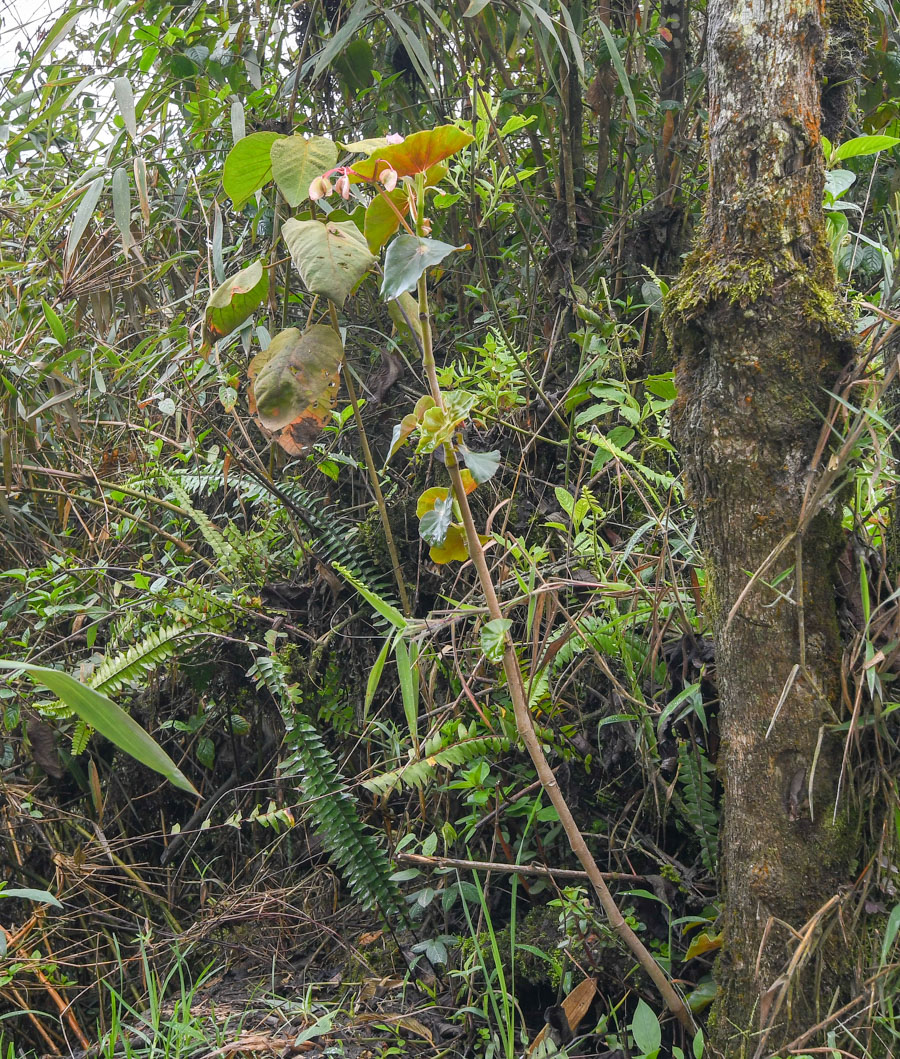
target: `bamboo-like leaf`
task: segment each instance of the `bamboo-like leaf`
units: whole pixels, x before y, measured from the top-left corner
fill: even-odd
[[[135,243],[131,230],[131,209],[130,182],[128,170],[124,167],[119,167],[114,171],[112,179],[112,191],[114,219],[122,237],[123,247],[126,251],[132,248]]]
[[[384,643],[368,678],[363,707],[363,722],[365,722],[370,707],[376,693],[391,645],[391,641],[388,637]]]
[[[637,124],[638,120],[635,100],[629,79],[621,56],[612,33],[603,21],[598,19],[597,23],[604,37],[614,69],[626,99],[633,122]]]
[[[193,795],[198,795],[197,791],[168,755],[136,721],[108,698],[64,672],[22,662],[0,661],[0,668],[25,671],[33,681],[47,687],[81,718],[125,752],[146,766],[161,774],[175,786]]]
[[[337,572],[355,588],[358,593],[383,617],[390,622],[395,629],[402,630],[409,624],[407,620],[398,609],[383,599],[364,584],[344,565],[339,562],[332,561],[332,565]]]
[[[30,900],[52,905],[62,910],[63,906],[59,900],[47,891],[29,888],[2,888],[0,891],[0,897],[15,898]]]
[[[106,176],[99,176],[89,184],[76,210],[68,236],[65,249],[64,260],[66,267],[70,265],[78,245],[91,218],[105,186]]]
[[[137,130],[135,104],[133,90],[130,80],[125,75],[114,78],[114,93],[125,127],[133,142],[137,141]]]

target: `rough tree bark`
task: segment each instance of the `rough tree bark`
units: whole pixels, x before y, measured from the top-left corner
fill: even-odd
[[[699,523],[709,577],[708,605],[715,629],[722,741],[718,767],[725,791],[720,860],[725,894],[723,948],[716,972],[720,991],[713,1017],[712,1044],[726,1057],[769,1054],[827,1013],[835,994],[851,990],[855,960],[837,921],[843,888],[850,881],[855,846],[852,823],[835,803],[841,746],[824,728],[840,711],[840,646],[832,572],[840,540],[840,509],[819,512],[796,546],[788,546],[735,609],[749,577],[796,528],[830,389],[854,350],[825,241],[822,210],[823,168],[820,146],[821,82],[825,40],[823,4],[817,0],[708,0],[709,190],[703,229],[667,304],[667,327],[680,359],[678,403],[674,425]],[[795,934],[809,924],[809,936],[799,949]]]

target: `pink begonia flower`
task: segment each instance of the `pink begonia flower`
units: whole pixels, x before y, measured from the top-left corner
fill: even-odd
[[[318,176],[311,182],[308,193],[309,200],[315,201],[331,195],[333,189],[330,181],[324,176]]]
[[[397,171],[389,167],[381,172],[379,179],[386,191],[389,192],[395,189],[399,179]]]
[[[395,145],[403,142],[404,138],[402,135],[395,133],[389,133],[386,138],[388,144]]]
[[[335,189],[345,201],[350,198],[350,181],[349,177],[346,173],[342,173],[338,178],[335,185]]]

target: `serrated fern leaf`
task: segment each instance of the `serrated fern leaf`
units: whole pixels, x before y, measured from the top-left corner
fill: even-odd
[[[79,719],[74,727],[71,738],[71,752],[73,756],[77,756],[84,752],[92,731],[91,727],[84,721]]]
[[[94,673],[90,682],[94,689],[108,695],[113,694],[127,684],[133,684],[145,679],[148,674],[165,660],[178,652],[180,640],[196,634],[204,619],[193,624],[176,622],[151,632],[122,652],[106,657]]]
[[[174,476],[160,468],[159,473],[170,489],[184,511],[195,523],[199,531],[217,559],[221,572],[235,579],[240,578],[245,557],[239,551],[214,524],[208,516],[194,506],[188,493]]]
[[[391,877],[390,861],[373,834],[359,818],[355,803],[332,755],[308,717],[298,711],[296,687],[289,685],[284,664],[272,656],[259,657],[250,674],[257,684],[267,687],[279,705],[287,727],[286,741],[294,752],[281,766],[281,775],[286,778],[296,777],[316,831],[356,898],[366,907],[377,907],[386,919],[403,915],[400,895]]]
[[[639,667],[645,663],[648,653],[647,644],[634,634],[620,629],[606,618],[597,616],[587,615],[577,620],[578,634],[572,635],[556,654],[553,661],[553,669],[557,671],[563,668],[577,655],[592,647],[607,657],[620,657],[627,655],[632,664]],[[568,625],[560,630],[559,636],[567,635],[568,629]]]
[[[714,874],[716,867],[719,822],[715,801],[714,778],[715,770],[700,746],[687,740],[680,740],[678,746],[678,784],[682,794],[683,810],[687,822],[699,840],[702,862],[707,871]]]
[[[423,749],[423,756],[401,767],[364,781],[363,787],[378,795],[384,795],[401,786],[420,788],[435,777],[437,767],[452,768],[467,763],[476,758],[489,754],[494,755],[510,746],[508,740],[494,736],[481,736],[471,738],[443,747],[433,747],[430,741]]]

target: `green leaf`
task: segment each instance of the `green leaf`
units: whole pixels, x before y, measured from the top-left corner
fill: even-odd
[[[422,515],[419,525],[419,536],[430,545],[434,546],[443,545],[452,521],[453,509],[453,500],[451,495],[447,495],[444,499],[437,501],[432,508]]]
[[[625,96],[633,123],[638,124],[638,120],[635,101],[629,78],[615,40],[609,29],[602,20],[598,20],[597,24],[603,35],[609,52],[610,58],[617,75],[621,87]]]
[[[337,57],[334,62],[335,69],[350,89],[356,92],[363,91],[371,85],[374,79],[373,72],[375,61],[373,49],[367,40],[357,39],[349,44],[342,54]]]
[[[881,952],[880,966],[885,966],[888,956],[900,929],[900,904],[897,904],[892,910],[888,918],[884,935]]]
[[[501,455],[499,450],[494,450],[487,452],[475,452],[462,445],[459,450],[476,483],[481,484],[485,483],[495,475],[501,464]]]
[[[42,297],[41,302],[44,316],[56,341],[61,345],[65,345],[68,340],[65,328],[60,318],[51,306]]]
[[[382,297],[388,301],[414,289],[420,277],[427,268],[437,265],[455,250],[464,249],[441,241],[401,234],[390,245],[385,256],[383,281],[381,288]]]
[[[856,174],[850,170],[840,169],[828,169],[825,174],[825,190],[826,194],[831,195],[833,200],[839,199],[849,188],[856,181]]]
[[[114,219],[122,237],[123,247],[127,250],[134,246],[135,242],[131,229],[131,206],[129,170],[122,165],[114,171],[112,179],[112,191]]]
[[[22,662],[0,661],[0,668],[25,671],[34,682],[42,684],[48,688],[83,720],[125,752],[149,768],[161,774],[175,786],[191,794],[199,796],[198,792],[161,747],[127,713],[105,696],[63,672]]]
[[[316,61],[311,79],[314,83],[334,59],[338,55],[350,44],[358,33],[362,24],[369,16],[373,12],[373,8],[369,0],[357,0],[349,15],[334,35],[325,44]]]
[[[308,198],[309,186],[313,179],[334,168],[337,161],[337,147],[332,140],[322,137],[305,138],[299,134],[273,141],[270,151],[272,174],[276,184],[290,207],[296,207]]]
[[[692,1044],[692,1052],[694,1059],[702,1059],[704,1048],[704,1035],[702,1029],[698,1029],[696,1034],[693,1039]]]
[[[478,14],[491,3],[491,0],[470,0],[469,4],[463,13],[463,17],[468,18],[472,18]]]
[[[272,167],[271,148],[276,141],[283,138],[280,134],[272,132],[257,132],[243,138],[236,143],[227,156],[223,171],[223,181],[224,191],[232,198],[235,209],[241,209],[252,196],[272,179]]]
[[[315,220],[301,221],[291,218],[283,226],[283,235],[293,261],[309,291],[327,298],[340,307],[350,292],[375,262],[375,258],[368,249],[365,238],[352,221],[322,222]]]
[[[376,254],[400,227],[401,222],[399,214],[404,215],[408,208],[408,195],[405,188],[399,187],[388,193],[382,192],[375,195],[366,209],[364,224],[364,231],[369,249]]]
[[[42,42],[36,49],[30,65],[21,78],[21,83],[25,84],[29,79],[34,71],[40,67],[45,56],[64,40],[74,26],[81,14],[87,11],[96,12],[96,6],[93,2],[79,7],[73,6],[66,8],[46,33]]]
[[[329,325],[314,325],[303,334],[296,328],[285,329],[273,338],[266,350],[254,357],[249,368],[253,396],[259,421],[269,430],[278,430],[301,419],[313,417],[321,423],[328,417],[337,391],[339,367],[344,353],[340,337]]]
[[[133,142],[136,142],[138,137],[133,89],[130,80],[125,76],[119,76],[114,79],[114,94],[126,129]]]
[[[411,641],[408,646],[400,632],[394,639],[394,650],[405,716],[411,738],[416,741],[417,731],[419,692],[419,686],[417,664],[417,646]]]
[[[0,890],[0,897],[17,898],[49,904],[61,909],[64,907],[58,899],[47,891],[29,888],[4,888]]]
[[[389,637],[384,643],[368,678],[364,700],[362,720],[365,724],[369,709],[376,693],[391,645]]]
[[[900,144],[900,138],[883,135],[867,135],[851,139],[837,147],[832,153],[829,160],[830,164],[849,158],[876,154]]]
[[[418,302],[410,293],[403,293],[396,299],[392,300],[387,303],[388,312],[396,328],[398,335],[409,341],[413,350],[420,357],[424,348],[424,340]]]
[[[407,620],[399,610],[365,585],[345,566],[339,562],[333,560],[330,564],[370,605],[396,629],[401,630],[409,626]]]
[[[645,1057],[656,1056],[661,1044],[661,1029],[657,1016],[645,1001],[639,1000],[631,1025],[631,1030],[636,1046]]]
[[[474,141],[472,136],[453,125],[443,125],[430,130],[418,132],[406,137],[402,142],[375,152],[369,159],[354,164],[353,169],[362,176],[371,178],[384,167],[382,163],[386,162],[402,177],[426,172],[429,168],[449,157]]]
[[[92,216],[105,186],[106,176],[99,176],[90,183],[76,210],[66,243],[64,258],[64,262],[66,266],[70,265],[79,242]]]
[[[480,634],[480,644],[483,652],[488,660],[495,663],[500,663],[503,659],[506,641],[506,635],[512,624],[511,619],[499,618],[487,622],[482,628]]]
[[[268,272],[258,260],[242,270],[219,286],[207,303],[204,319],[204,339],[211,343],[228,334],[250,317],[264,301],[268,293]]]

